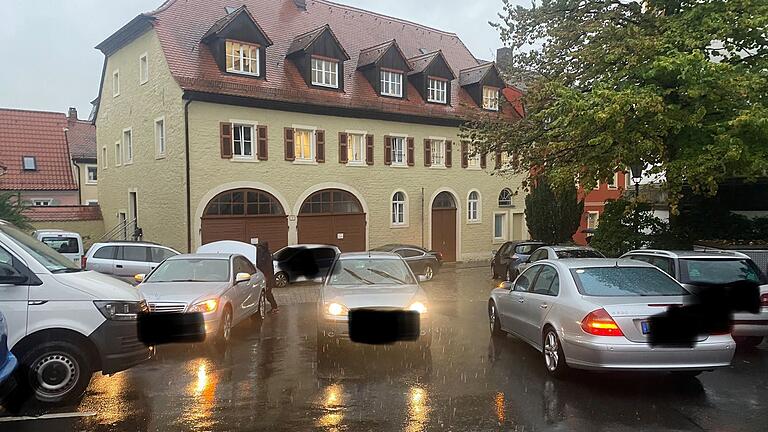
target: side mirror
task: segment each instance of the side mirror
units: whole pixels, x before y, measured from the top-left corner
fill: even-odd
[[[512,288],[512,282],[510,281],[501,281],[497,287],[498,288],[499,288],[507,290],[511,290]]]
[[[142,283],[144,280],[146,276],[145,274],[137,274],[134,276],[134,280],[139,283]]]
[[[15,275],[8,275],[0,277],[0,285],[23,285],[27,283],[29,279],[26,275],[17,274]]]
[[[236,284],[248,281],[251,279],[251,274],[246,272],[236,273],[235,282]]]
[[[424,282],[428,281],[427,277],[424,275],[418,275],[417,277],[419,282]]]

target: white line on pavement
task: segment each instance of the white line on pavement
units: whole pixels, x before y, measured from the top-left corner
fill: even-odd
[[[61,419],[64,418],[73,418],[93,416],[97,414],[94,412],[71,412],[67,413],[58,413],[46,414],[39,416],[20,416],[0,417],[0,422],[24,421],[35,420]]]

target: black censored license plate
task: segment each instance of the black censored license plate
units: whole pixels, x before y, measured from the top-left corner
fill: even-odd
[[[417,341],[420,334],[420,315],[417,311],[395,310],[385,310],[361,308],[350,310],[348,316],[349,336],[351,341],[366,344],[389,344],[399,341]]]

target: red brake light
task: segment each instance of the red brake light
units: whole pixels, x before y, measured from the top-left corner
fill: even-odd
[[[768,307],[768,293],[765,293],[760,296],[760,303],[761,307]]]
[[[623,333],[611,316],[603,309],[599,309],[590,313],[582,319],[581,327],[586,333],[599,336],[623,336]]]
[[[86,267],[87,258],[86,256],[82,256],[81,259],[81,269],[83,269],[83,271]]]

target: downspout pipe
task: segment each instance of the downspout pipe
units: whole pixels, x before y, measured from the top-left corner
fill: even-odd
[[[73,165],[77,168],[77,174],[78,194],[78,198],[79,200],[78,205],[83,205],[82,196],[82,187],[81,168],[79,164],[73,159],[72,161]]]
[[[187,228],[187,249],[188,253],[192,253],[192,233],[191,198],[190,171],[190,151],[189,128],[189,106],[193,100],[187,98],[184,107],[184,120],[185,142],[185,160],[186,192],[186,222]]]

